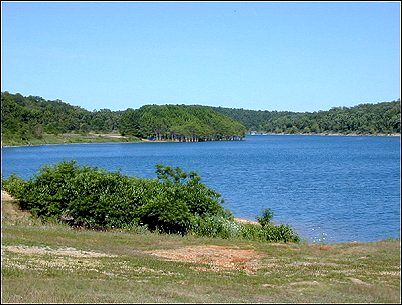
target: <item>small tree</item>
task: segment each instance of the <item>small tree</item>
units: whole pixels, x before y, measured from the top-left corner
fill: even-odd
[[[264,227],[270,224],[270,222],[272,219],[274,214],[273,213],[269,208],[267,208],[262,211],[262,215],[257,217],[257,221],[261,224],[262,227]]]

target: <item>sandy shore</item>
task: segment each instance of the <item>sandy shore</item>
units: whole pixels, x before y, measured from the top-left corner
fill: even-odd
[[[9,201],[14,200],[14,198],[9,195],[6,191],[2,190],[1,191],[1,200],[4,201],[2,200]]]
[[[235,216],[234,221],[235,221],[242,224],[258,224],[258,222],[257,221],[253,221],[241,218],[236,218]]]

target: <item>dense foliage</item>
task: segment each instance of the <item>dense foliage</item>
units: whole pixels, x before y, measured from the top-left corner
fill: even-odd
[[[158,140],[187,141],[196,142],[210,140],[237,140],[243,138],[246,130],[244,126],[236,121],[207,107],[192,105],[165,105],[161,106],[153,105],[146,105],[136,110],[132,109],[127,109],[123,114],[121,119],[120,130],[123,135],[127,134],[142,138],[150,138]]]
[[[65,222],[75,227],[82,227],[98,229],[123,228],[130,228],[134,226],[144,226],[149,229],[168,233],[193,234],[203,236],[230,238],[241,238],[268,241],[300,241],[298,237],[289,226],[284,225],[276,226],[271,224],[266,226],[252,225],[242,225],[234,222],[231,213],[223,208],[221,195],[201,183],[201,179],[197,173],[193,172],[187,173],[178,168],[166,167],[158,164],[156,171],[157,179],[143,179],[126,176],[118,172],[108,172],[101,169],[77,165],[75,161],[57,163],[52,166],[45,166],[27,182],[13,174],[2,182],[2,187],[18,200],[21,208],[30,211],[34,215],[42,218]]]
[[[180,170],[158,165],[157,170],[158,180],[141,179],[126,176],[118,172],[108,172],[101,169],[84,166],[79,166],[74,162],[64,162],[51,166],[45,166],[33,178],[25,182],[13,175],[4,182],[5,189],[10,191],[20,202],[21,207],[31,211],[34,215],[46,218],[66,220],[74,226],[97,228],[123,227],[138,223],[146,224],[152,229],[158,229],[168,232],[186,232],[195,216],[214,215],[225,215],[225,211],[220,204],[219,194],[208,188],[200,182],[200,177],[195,173],[188,174]]]
[[[30,139],[39,139],[43,137],[44,133],[52,134],[73,133],[87,133],[91,131],[98,132],[117,132],[120,119],[121,112],[113,112],[107,109],[95,110],[91,112],[77,106],[70,105],[59,100],[53,101],[48,101],[36,96],[31,96],[25,97],[20,94],[11,94],[7,92],[1,92],[1,116],[2,138],[3,143],[7,143],[12,142],[24,144],[28,143]]]
[[[3,145],[15,145],[56,141],[55,137],[50,135],[63,135],[67,137],[67,143],[74,139],[70,134],[107,133],[119,133],[123,135],[154,140],[187,141],[193,142],[215,140],[238,140],[244,137],[246,130],[251,131],[271,133],[321,133],[362,134],[381,134],[400,133],[401,126],[400,111],[400,100],[373,104],[363,104],[353,107],[337,107],[327,111],[310,112],[260,111],[191,105],[147,105],[135,110],[130,108],[124,111],[112,111],[108,109],[89,111],[77,106],[70,105],[59,100],[49,101],[37,96],[31,96],[25,97],[20,94],[11,94],[7,92],[1,92],[1,115],[2,141]]]
[[[386,134],[395,133],[400,133],[401,129],[401,109],[400,98],[396,101],[388,102],[383,102],[375,104],[362,104],[352,107],[336,107],[326,111],[311,112],[261,111],[215,107],[213,109],[218,112],[227,115],[240,122],[250,131],[264,132],[269,133],[337,133],[348,134],[352,133],[361,134],[375,134],[382,133]]]
[[[257,219],[260,224],[264,227],[270,225],[273,217],[273,213],[269,208],[262,210],[261,216],[258,216]]]
[[[77,133],[86,134],[90,132],[99,133],[115,133],[119,132],[123,135],[133,136],[158,140],[189,141],[222,140],[228,140],[241,139],[245,134],[246,128],[236,121],[209,108],[198,106],[172,105],[160,106],[152,105],[144,106],[136,110],[130,108],[125,111],[112,111],[108,109],[95,110],[91,112],[80,107],[70,105],[59,100],[53,101],[48,101],[36,96],[25,97],[20,94],[11,94],[5,91],[1,96],[1,109],[2,143],[8,145],[29,144],[34,139],[42,139],[45,134],[55,134]]]

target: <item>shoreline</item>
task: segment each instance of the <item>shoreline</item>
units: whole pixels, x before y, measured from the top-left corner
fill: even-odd
[[[382,133],[374,134],[360,134],[352,133],[348,134],[336,133],[296,133],[292,134],[286,133],[256,133],[254,134],[247,134],[247,136],[272,135],[278,135],[299,136],[336,136],[357,137],[361,137],[365,136],[372,137],[399,137],[402,135],[398,133],[386,134]]]
[[[199,303],[203,301],[253,304],[257,301],[264,303],[308,303],[313,300],[324,304],[332,299],[344,303],[373,303],[400,304],[400,240],[388,240],[356,243],[326,244],[267,242],[206,237],[159,234],[141,234],[142,230],[126,231],[115,229],[104,231],[73,229],[66,225],[55,223],[44,224],[31,216],[29,212],[20,210],[17,202],[8,200],[2,194],[2,299],[7,303],[80,303],[84,302],[127,303]],[[177,287],[198,287],[194,289],[179,291]],[[54,287],[49,286],[50,276]]]
[[[235,217],[234,216],[234,221],[241,224],[260,224],[256,221],[255,221],[243,218]]]
[[[111,141],[113,142],[85,142],[65,143],[55,143],[37,144],[31,145],[27,144],[19,145],[2,145],[1,148],[7,148],[26,147],[33,147],[44,146],[63,145],[76,145],[87,144],[85,145],[92,144],[127,144],[138,143],[142,143],[142,141],[124,142],[126,141],[121,142],[115,141]]]
[[[390,238],[386,238],[382,239],[369,241],[360,241],[356,240],[352,241],[334,242],[325,243],[325,245],[330,246],[338,245],[355,244],[366,244],[380,242],[386,241],[390,239]],[[3,206],[3,201],[6,202],[11,202],[18,203],[18,200],[11,196],[8,192],[3,189],[1,189],[1,203]],[[259,225],[259,222],[239,217],[234,217],[233,221],[234,221],[239,224],[250,224]],[[311,242],[307,239],[303,237],[303,242],[304,242],[311,246],[316,246],[316,245],[320,246],[320,243]],[[400,238],[391,238],[391,239],[396,240],[400,240]]]
[[[335,133],[296,133],[292,134],[284,133],[256,133],[254,134],[248,134],[245,136],[278,136],[282,135],[289,136],[325,136],[336,137],[340,136],[347,137],[401,137],[401,134],[397,133],[389,134],[359,134],[353,133],[349,134]],[[130,142],[124,141],[120,141],[90,142],[53,143],[48,143],[29,145],[31,144],[11,145],[1,145],[1,148],[24,147],[49,146],[47,145],[60,145],[83,144],[113,144],[111,143],[120,144],[145,143],[199,143],[197,142],[183,142],[160,140],[155,140],[141,139],[138,141],[134,141]],[[113,138],[123,138],[123,136],[116,137]]]

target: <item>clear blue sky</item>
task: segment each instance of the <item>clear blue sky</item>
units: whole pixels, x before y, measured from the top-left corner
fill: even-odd
[[[41,96],[46,99],[58,99],[91,110],[105,108],[116,110],[139,107],[145,104],[196,104],[251,109],[303,111],[327,110],[335,106],[351,106],[366,102],[390,101],[400,97],[401,65],[400,58],[400,4],[396,2],[337,2],[308,3],[292,2],[245,2],[219,3],[169,2],[157,3],[113,2],[93,3],[72,2],[24,3],[2,2],[2,91]]]

